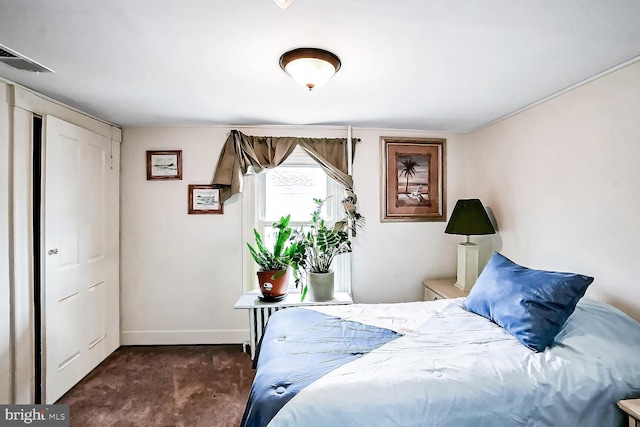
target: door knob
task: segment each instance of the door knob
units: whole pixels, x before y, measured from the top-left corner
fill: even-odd
[[[52,249],[48,251],[48,255],[51,255],[58,254],[58,249],[56,248],[54,249]]]

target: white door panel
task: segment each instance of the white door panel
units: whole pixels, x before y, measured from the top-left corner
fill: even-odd
[[[89,355],[92,364],[98,365],[104,359],[105,353],[105,345],[108,344],[107,338],[109,317],[108,308],[106,301],[108,290],[106,282],[100,282],[88,288],[87,311],[87,316],[86,320],[88,328],[87,332]]]
[[[51,165],[48,171],[47,179],[51,188],[65,189],[52,197],[47,207],[47,242],[46,247],[49,254],[46,258],[48,271],[56,271],[57,279],[57,287],[50,288],[52,300],[60,301],[78,292],[78,283],[67,278],[77,274],[80,268],[79,249],[80,244],[79,229],[79,201],[77,197],[79,190],[80,166],[80,140],[72,135],[61,135],[56,144],[56,149],[48,152],[47,164]]]
[[[96,366],[119,345],[119,307],[112,302],[118,300],[118,252],[109,248],[118,247],[118,227],[113,217],[118,217],[118,170],[111,169],[111,141],[107,138],[50,116],[45,116],[45,151],[43,172],[44,180],[44,275],[43,292],[45,301],[43,314],[45,397],[46,403],[53,403]]]
[[[86,254],[89,261],[95,261],[104,259],[105,255],[105,246],[106,218],[107,210],[105,205],[107,198],[106,177],[107,173],[106,169],[108,157],[107,147],[90,143],[85,146],[83,158],[84,176],[87,180],[84,193],[81,202],[85,213],[86,239]]]
[[[48,383],[47,394],[60,396],[75,384],[74,378],[83,377],[82,356],[81,329],[77,319],[80,314],[80,293],[76,293],[60,301],[56,301],[55,323],[53,328],[48,328],[48,343],[47,360],[53,362],[47,364],[47,374],[56,379]]]

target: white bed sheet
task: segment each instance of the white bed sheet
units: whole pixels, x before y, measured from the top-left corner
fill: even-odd
[[[614,402],[622,398],[640,397],[640,324],[608,305],[584,297],[550,348],[539,354],[526,348],[500,327],[460,307],[461,299],[414,303],[311,307],[307,308],[342,318],[394,330],[404,335],[363,356],[332,371],[302,390],[282,408],[269,423],[270,427],[301,426],[475,426],[595,426],[620,426],[624,418]]]

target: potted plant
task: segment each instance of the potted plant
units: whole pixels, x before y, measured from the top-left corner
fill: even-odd
[[[300,300],[304,300],[309,290],[311,300],[319,302],[332,300],[334,296],[334,273],[330,266],[337,255],[347,253],[352,251],[351,245],[344,220],[333,225],[328,224],[321,216],[321,211],[326,199],[314,199],[316,207],[312,215],[312,223],[307,230],[301,228],[293,232],[292,240],[294,245],[292,264],[297,287],[302,281],[303,286]]]
[[[288,288],[288,268],[291,264],[294,256],[297,252],[297,243],[289,241],[291,235],[293,230],[289,227],[290,215],[285,217],[281,217],[278,223],[272,224],[276,229],[275,242],[272,250],[268,249],[265,245],[258,231],[253,229],[257,249],[247,242],[248,248],[254,260],[259,265],[259,270],[257,274],[263,301],[278,301],[282,299],[286,296]]]

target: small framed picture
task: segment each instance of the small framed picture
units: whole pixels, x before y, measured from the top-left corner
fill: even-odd
[[[380,137],[381,161],[381,222],[416,221],[427,221],[442,222],[446,220],[446,198],[445,139],[435,138],[404,138]]]
[[[182,180],[182,150],[173,150],[171,151],[147,151],[147,180]]]
[[[188,214],[223,214],[223,205],[220,198],[220,188],[216,185],[188,185]]]

